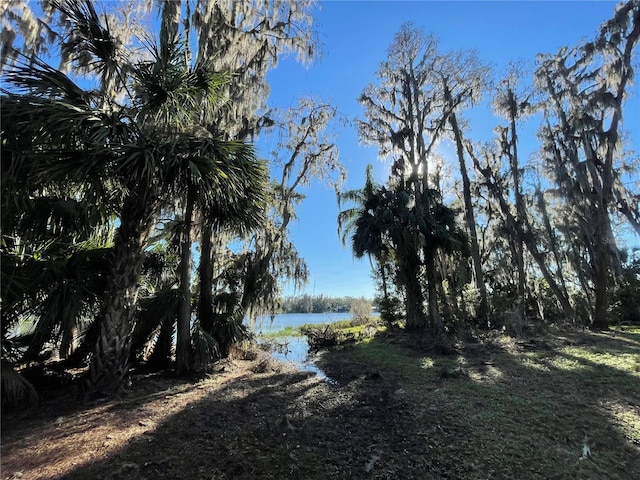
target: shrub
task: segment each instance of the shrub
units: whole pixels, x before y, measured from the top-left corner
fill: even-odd
[[[354,324],[365,324],[370,320],[372,312],[372,303],[364,299],[359,299],[354,301],[351,307],[350,312]]]

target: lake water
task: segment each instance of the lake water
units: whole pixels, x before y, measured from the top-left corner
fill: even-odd
[[[260,335],[279,331],[287,327],[295,328],[307,324],[321,324],[331,323],[343,320],[348,320],[352,317],[349,312],[343,313],[319,313],[297,314],[277,314],[272,318],[268,316],[258,318],[254,330],[260,343]],[[303,336],[280,336],[267,340],[276,344],[281,347],[272,353],[273,357],[284,362],[290,362],[303,371],[313,372],[320,378],[330,380],[315,364],[313,357],[309,357],[307,337]]]
[[[348,311],[341,313],[306,313],[276,314],[273,319],[269,316],[258,317],[253,331],[258,335],[279,331],[287,327],[299,327],[305,324],[319,324],[332,323],[338,321],[351,319],[351,315]]]

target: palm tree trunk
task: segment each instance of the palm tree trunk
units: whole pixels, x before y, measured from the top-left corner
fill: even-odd
[[[199,266],[200,294],[198,308],[198,316],[201,328],[208,333],[212,332],[214,322],[213,309],[213,275],[212,252],[212,226],[205,224],[202,229],[201,235],[200,262]]]
[[[427,325],[427,319],[424,310],[424,298],[420,280],[420,262],[417,253],[411,250],[408,255],[399,256],[399,269],[398,273],[401,281],[405,288],[406,328],[409,331],[423,331]]]
[[[192,221],[194,206],[194,194],[190,188],[187,194],[187,198],[182,229],[181,247],[180,276],[180,285],[181,293],[179,303],[177,326],[176,357],[176,375],[180,376],[189,373],[191,366],[191,338],[190,334],[191,328],[191,284],[190,280],[191,254],[191,235]]]
[[[108,279],[108,291],[103,313],[100,318],[100,333],[90,365],[87,392],[94,394],[116,394],[122,390],[128,373],[133,318],[137,299],[137,287],[140,270],[144,259],[144,249],[153,218],[153,210],[146,193],[132,193],[125,202],[120,219],[121,223],[116,232],[110,273]]]

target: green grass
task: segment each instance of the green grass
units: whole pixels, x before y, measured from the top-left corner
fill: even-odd
[[[298,327],[293,327],[289,326],[277,331],[269,332],[259,334],[263,338],[295,337],[304,336],[303,330],[307,329],[323,329],[326,325],[343,336],[352,336],[356,338],[363,338],[368,329],[375,328],[374,332],[380,332],[385,330],[385,327],[381,326],[375,319],[369,323],[361,324],[351,319],[347,319],[326,324],[304,324]]]
[[[356,360],[377,367],[398,379],[401,387],[414,399],[419,399],[423,407],[413,413],[417,421],[433,426],[436,441],[429,454],[442,456],[441,462],[452,465],[451,478],[604,479],[631,479],[640,468],[640,331],[629,330],[615,334],[579,334],[578,339],[569,341],[562,336],[545,339],[543,346],[520,344],[508,337],[503,337],[480,349],[462,349],[459,356],[427,356],[406,347],[377,338],[362,342],[346,352]],[[443,371],[459,368],[463,373],[459,378],[443,378]],[[585,444],[592,455],[582,458]]]
[[[265,338],[292,337],[298,337],[303,335],[298,327],[293,327],[289,326],[280,330],[271,332],[264,333],[260,334],[260,337]]]
[[[615,326],[610,327],[610,330],[614,331],[619,330],[623,332],[629,333],[632,334],[640,334],[640,326],[628,325],[623,325],[619,327]]]
[[[368,326],[380,326],[379,316],[373,316],[366,322],[362,322],[353,318],[345,319],[332,322],[328,322],[316,324],[305,324],[300,326],[299,329],[312,328],[322,328],[327,325],[334,329],[338,330],[355,328],[359,327],[364,328]]]

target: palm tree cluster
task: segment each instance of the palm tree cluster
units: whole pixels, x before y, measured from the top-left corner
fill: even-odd
[[[355,256],[369,255],[380,290],[381,313],[390,321],[403,317],[408,329],[439,334],[472,323],[479,327],[505,327],[520,332],[529,321],[564,322],[605,329],[616,319],[640,318],[637,303],[626,294],[639,280],[628,273],[637,268],[618,245],[617,227],[639,234],[638,194],[628,187],[638,180],[632,152],[625,150],[622,122],[640,34],[640,3],[633,1],[618,6],[612,19],[603,24],[595,40],[538,57],[532,87],[519,86],[526,74],[521,66],[513,66],[507,77],[496,84],[492,107],[507,123],[496,128],[495,142],[484,145],[470,141],[463,111],[479,102],[486,90],[493,87],[489,69],[478,60],[475,52],[440,52],[437,39],[406,23],[396,35],[377,74],[377,81],[364,88],[359,100],[366,113],[357,123],[361,141],[378,149],[379,156],[393,163],[386,185],[376,185],[370,165],[363,188],[339,194],[339,201],[352,203],[337,217],[344,244],[349,238]],[[521,159],[521,124],[533,117],[542,119],[537,135],[539,150],[528,165]],[[443,187],[443,163],[437,156],[437,145],[448,142],[454,148],[460,179]],[[461,208],[453,209],[442,203],[444,198]]]
[[[257,113],[262,104],[243,100],[233,80],[246,77],[262,81],[267,68],[275,64],[274,54],[310,41],[306,31],[271,19],[284,46],[272,45],[268,19],[283,14],[287,20],[302,22],[308,3],[292,5],[290,10],[265,3],[263,13],[210,8],[209,2],[199,3],[192,13],[190,3],[166,2],[160,5],[160,27],[155,39],[144,29],[123,31],[123,16],[132,15],[131,6],[115,12],[100,13],[90,0],[54,0],[41,3],[43,19],[27,25],[24,20],[36,17],[24,4],[22,18],[8,7],[3,13],[3,87],[1,91],[2,197],[2,368],[3,402],[16,403],[33,396],[33,388],[16,370],[32,378],[47,364],[48,370],[90,365],[81,386],[85,394],[115,394],[125,386],[130,365],[144,359],[157,368],[170,368],[175,338],[175,371],[181,375],[204,367],[227,352],[230,345],[248,332],[242,324],[245,308],[238,295],[247,270],[246,257],[232,255],[227,245],[262,228],[268,214],[268,168],[244,137],[264,124]],[[245,33],[245,46],[254,42],[262,47],[246,62],[228,59],[226,69],[213,49],[212,31],[222,12],[237,17],[219,25],[232,26],[236,41]],[[194,239],[202,236],[208,246],[195,284],[192,271]],[[193,56],[189,19],[198,17],[199,48]],[[69,73],[48,64],[52,45]],[[243,25],[263,15],[263,32]],[[14,46],[15,31],[22,31],[23,46]],[[211,244],[217,245],[216,267],[212,266]]]
[[[350,237],[352,250],[357,258],[368,255],[373,264],[375,273],[380,279],[382,292],[381,313],[382,319],[391,324],[400,317],[400,302],[404,307],[407,330],[428,331],[438,336],[444,332],[444,326],[438,312],[436,293],[429,286],[427,292],[429,311],[428,318],[424,309],[425,296],[422,285],[426,279],[435,288],[436,284],[423,269],[428,265],[432,273],[438,251],[448,254],[468,253],[468,237],[456,223],[456,211],[444,204],[438,191],[432,188],[424,192],[422,209],[416,202],[415,198],[402,182],[391,183],[387,186],[375,184],[371,164],[366,169],[366,182],[363,188],[340,193],[339,202],[351,202],[354,206],[340,212],[337,220],[343,243]]]

